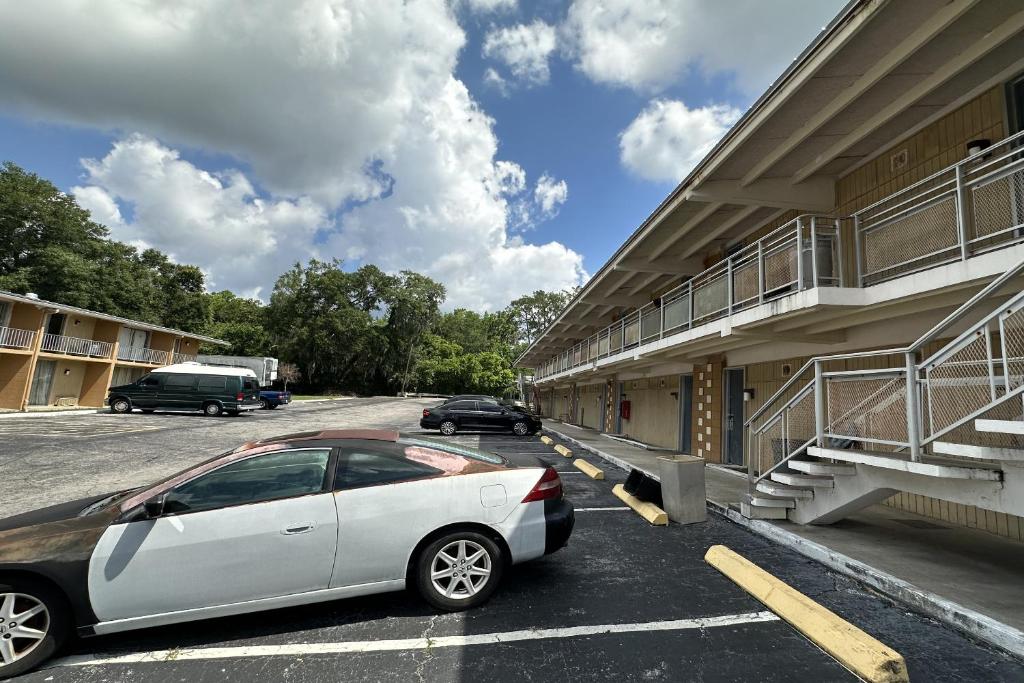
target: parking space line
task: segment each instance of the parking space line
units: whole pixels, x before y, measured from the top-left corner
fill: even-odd
[[[521,630],[471,635],[438,636],[424,638],[366,641],[347,641],[337,642],[163,650],[108,656],[83,655],[63,658],[52,663],[51,667],[170,662],[193,660],[229,659],[328,654],[344,654],[490,645],[525,641],[559,639],[597,635],[702,629],[755,623],[780,621],[770,610],[750,613],[648,622]]]
[[[627,506],[613,506],[609,507],[602,507],[580,508],[576,508],[573,512],[586,512],[609,511],[627,511],[631,509]]]

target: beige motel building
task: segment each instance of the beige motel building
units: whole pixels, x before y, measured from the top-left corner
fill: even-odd
[[[152,369],[173,363],[194,360],[202,343],[225,345],[224,341],[40,299],[32,294],[23,295],[0,290],[0,411],[21,411],[59,407],[103,407],[108,387],[133,381]]]
[[[878,502],[1024,541],[1024,497],[1019,460],[1024,344],[1018,349],[1014,297],[1024,288],[1016,266],[1024,259],[1024,4],[1016,0],[862,0],[849,3],[692,171],[627,239],[516,362],[534,373],[534,400],[547,416],[747,471],[751,489],[742,510],[749,516],[826,523]],[[998,287],[982,289],[1005,274]]]

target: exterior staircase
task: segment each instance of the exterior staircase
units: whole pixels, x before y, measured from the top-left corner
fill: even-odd
[[[1003,289],[1024,270],[1023,260],[910,346],[874,352],[825,356],[812,359],[748,421],[750,491],[740,509],[749,518],[789,520],[801,524],[829,524],[902,491],[1016,515],[1024,515],[1024,292],[1019,291],[997,307]],[[952,327],[963,328],[964,321],[984,314],[937,352],[923,358],[922,347]],[[877,358],[877,369],[846,371],[845,360]]]

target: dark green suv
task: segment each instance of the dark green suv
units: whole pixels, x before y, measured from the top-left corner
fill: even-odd
[[[201,411],[210,417],[223,414],[236,415],[243,411],[257,410],[260,406],[259,384],[255,374],[248,369],[180,364],[155,370],[131,384],[112,387],[108,390],[107,402],[113,413],[128,413],[137,408],[148,414],[157,410],[182,411]]]

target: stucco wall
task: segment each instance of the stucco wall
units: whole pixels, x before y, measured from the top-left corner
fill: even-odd
[[[631,418],[622,420],[621,432],[631,438],[650,444],[673,449],[678,448],[679,430],[679,379],[677,375],[660,377],[626,380],[623,387],[624,399],[631,402]]]

